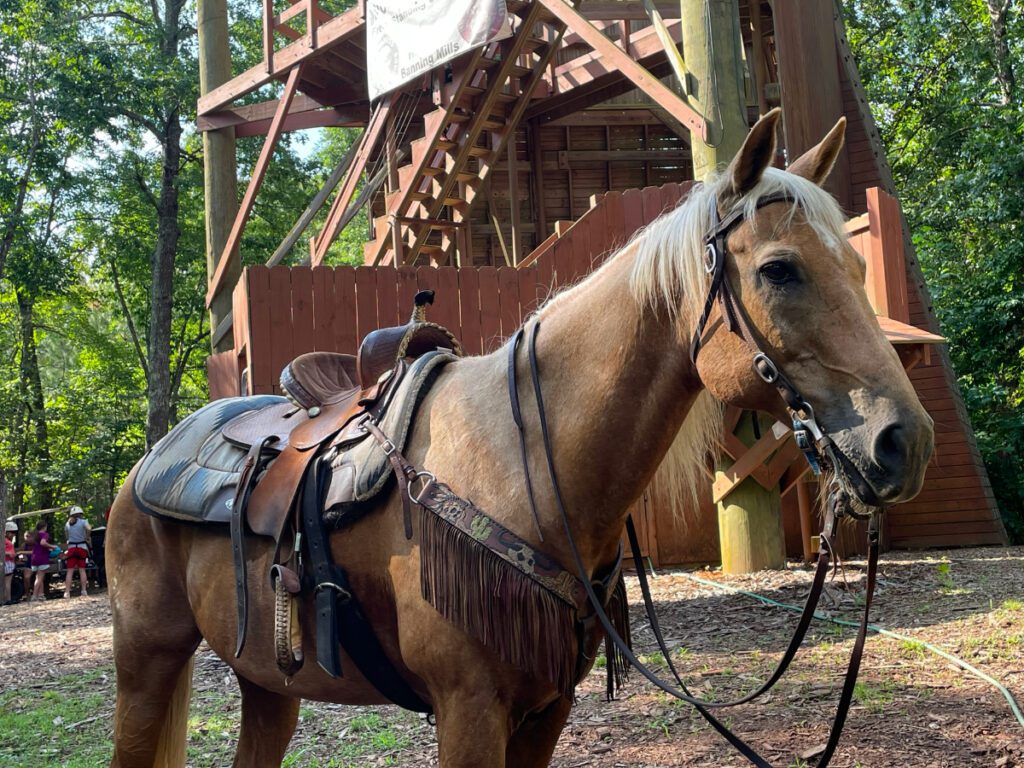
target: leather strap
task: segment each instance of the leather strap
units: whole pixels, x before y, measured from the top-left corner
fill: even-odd
[[[311,462],[304,479],[301,503],[305,537],[312,575],[316,616],[316,648],[318,664],[332,677],[342,677],[339,645],[343,647],[366,679],[384,696],[397,705],[414,711],[431,713],[433,708],[422,700],[397,672],[381,646],[373,628],[354,595],[346,571],[334,563],[330,552],[328,534],[322,519],[322,503],[326,474],[321,472],[321,461]]]
[[[268,436],[254,443],[250,448],[240,473],[233,502],[229,527],[231,537],[236,590],[236,602],[237,606],[235,659],[241,656],[245,644],[247,633],[248,600],[247,567],[245,552],[245,513],[255,480],[261,469],[261,453],[277,440],[277,436]]]
[[[756,690],[738,699],[725,702],[715,702],[699,699],[700,705],[709,708],[727,708],[747,703],[754,700],[770,690],[785,673],[802,644],[815,613],[829,568],[836,521],[836,517],[831,507],[827,512],[820,538],[819,555],[814,577],[796,628],[787,648],[771,676]],[[636,569],[646,613],[663,657],[678,684],[684,685],[671,659],[671,655],[663,637],[653,601],[639,543],[632,516],[626,519],[626,531]]]
[[[413,535],[411,512],[411,498],[409,492],[409,484],[415,481],[418,474],[416,469],[406,461],[395,445],[379,428],[371,417],[367,416],[361,421],[361,426],[373,436],[387,457],[393,468],[398,485],[403,509],[403,523],[406,540],[411,540]]]
[[[516,367],[516,354],[524,333],[524,328],[520,327],[513,336],[509,344],[508,373],[508,383],[511,409],[513,417],[519,436],[522,463],[531,512],[536,532],[540,541],[544,541],[537,511],[529,466],[524,425],[520,408]]]

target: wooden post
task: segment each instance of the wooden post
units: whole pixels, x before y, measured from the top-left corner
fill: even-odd
[[[686,89],[690,103],[704,118],[706,137],[691,130],[691,146],[695,179],[702,180],[726,165],[739,150],[748,132],[742,71],[743,61],[738,7],[735,0],[681,0],[682,41],[687,63],[693,78]],[[782,567],[785,562],[785,546],[781,522],[781,503],[778,488],[766,490],[749,476],[718,504],[719,529],[724,571],[732,573]],[[747,446],[753,443],[752,419],[745,417],[740,419],[737,435]],[[732,464],[724,459],[716,470],[716,476],[721,476]]]
[[[778,486],[767,492],[754,477],[748,476],[718,503],[719,530],[723,572],[732,574],[749,572],[771,568],[782,568],[785,564],[785,542],[782,524],[780,494]],[[736,436],[747,446],[754,445],[753,419],[744,412],[737,427]],[[717,481],[734,462],[724,458],[716,471]],[[755,415],[759,420],[762,434],[771,429],[772,420]]]
[[[729,162],[739,149],[748,131],[742,71],[742,41],[736,0],[681,0],[682,41],[687,65],[693,78],[686,88],[690,105],[703,116],[708,141],[691,129],[691,142],[695,179],[702,180]]]
[[[235,128],[228,128],[203,132],[204,186],[206,241],[208,279],[212,279],[235,218],[238,206],[236,172]],[[204,95],[231,79],[231,67],[226,0],[197,0],[197,22],[199,49],[200,94]],[[214,353],[232,349],[231,322],[232,290],[220,291],[210,307],[211,346]],[[240,258],[236,249],[224,273],[225,285],[234,286],[241,274]]]

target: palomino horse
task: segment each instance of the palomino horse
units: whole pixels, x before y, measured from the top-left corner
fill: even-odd
[[[840,209],[821,187],[842,145],[844,122],[785,172],[773,168],[777,111],[757,122],[728,170],[717,180],[695,188],[679,207],[663,216],[585,280],[548,302],[526,326],[543,321],[536,351],[561,489],[584,564],[593,574],[614,561],[627,509],[662,467],[683,490],[701,481],[699,466],[721,425],[721,402],[789,417],[777,392],[751,369],[751,348],[712,310],[696,365],[691,362],[688,345],[708,290],[703,248],[715,203],[721,218],[740,208],[745,218],[728,236],[727,277],[759,344],[796,385],[851,466],[853,493],[869,503],[904,501],[919,492],[933,443],[932,427],[894,351],[883,335],[864,292],[865,264],[846,242]],[[236,626],[230,541],[221,531],[148,517],[123,489],[112,508],[108,548],[117,682],[113,767],[182,764],[190,659],[202,639],[235,670],[242,693],[242,721],[235,766],[279,766],[296,724],[300,698],[357,705],[387,703],[344,656],[345,677],[333,679],[309,662],[287,684],[273,663],[272,596],[265,578],[253,580],[247,646],[243,657],[235,659]],[[452,768],[547,766],[572,704],[561,691],[514,668],[445,619],[421,597],[418,531],[406,540],[397,492],[378,509],[330,538],[334,560],[344,565],[387,653],[398,671],[436,714],[441,766]],[[544,543],[536,538],[519,459],[519,437],[509,411],[506,349],[448,364],[420,408],[406,454],[524,539],[565,565],[571,562],[550,484],[535,488]],[[527,449],[535,477],[543,477],[543,449],[536,409],[524,407]],[[524,402],[534,402],[525,349],[515,359]],[[270,567],[270,543],[249,543],[253,569]],[[786,200],[758,206],[765,197],[782,194]]]

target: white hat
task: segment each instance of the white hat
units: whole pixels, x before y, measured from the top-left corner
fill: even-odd
[[[5,532],[15,532],[19,531],[17,523],[13,521],[6,521]]]
[[[84,516],[85,514],[84,510],[79,506],[76,505],[71,507],[69,515],[72,516],[79,515]]]

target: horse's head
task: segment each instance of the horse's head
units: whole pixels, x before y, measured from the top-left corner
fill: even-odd
[[[869,504],[900,502],[918,494],[933,446],[932,421],[921,405],[897,355],[880,328],[864,291],[865,263],[846,240],[839,206],[820,186],[830,172],[843,143],[845,120],[841,120],[822,142],[783,171],[770,167],[775,155],[777,110],[758,121],[725,174],[701,192],[712,229],[720,224],[725,287],[735,298],[731,320],[728,300],[715,302],[702,333],[697,362],[699,377],[714,396],[727,403],[768,412],[788,421],[787,392],[773,381],[772,362],[813,411],[813,417],[839,449],[838,462],[857,497]],[[755,368],[751,358],[760,350],[771,362]]]

